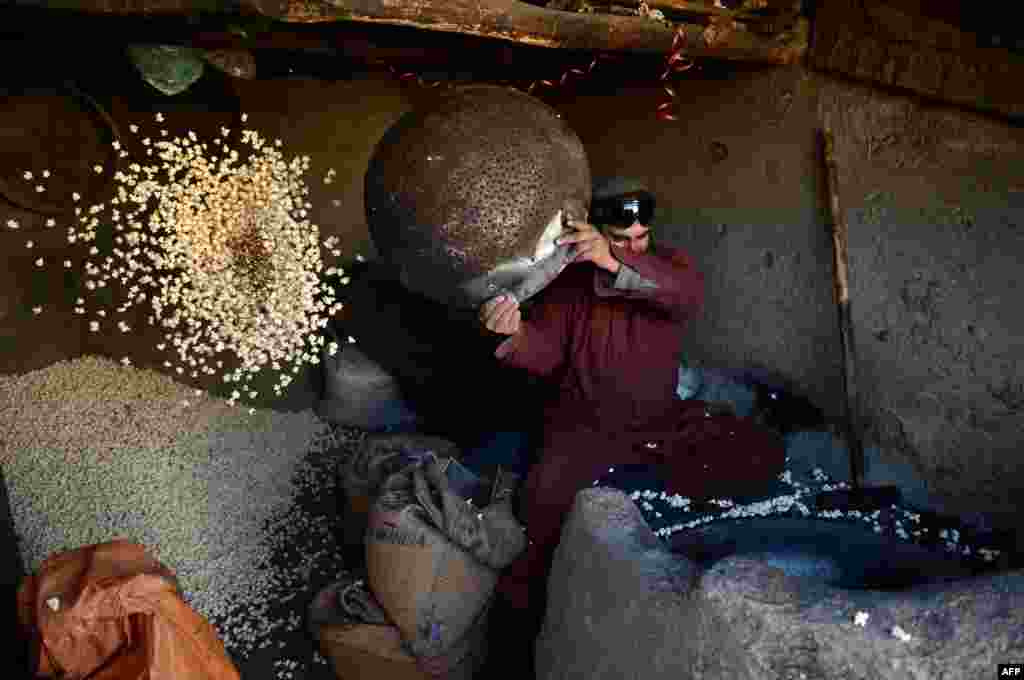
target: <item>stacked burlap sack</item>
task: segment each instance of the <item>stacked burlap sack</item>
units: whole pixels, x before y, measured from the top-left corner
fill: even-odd
[[[470,679],[485,661],[488,612],[500,571],[524,551],[527,541],[523,526],[513,517],[512,498],[519,478],[499,469],[492,484],[479,479],[459,463],[457,446],[445,440],[424,435],[372,435],[345,469],[343,483],[353,524],[365,526],[365,568],[322,590],[312,604],[309,619],[312,631],[340,677],[350,680],[373,677]]]

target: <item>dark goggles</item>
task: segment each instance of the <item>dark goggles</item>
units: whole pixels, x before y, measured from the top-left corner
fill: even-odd
[[[637,222],[645,226],[649,226],[653,217],[655,202],[653,195],[647,192],[636,192],[614,197],[599,199],[592,202],[590,209],[590,222],[595,225],[616,227],[625,229]]]

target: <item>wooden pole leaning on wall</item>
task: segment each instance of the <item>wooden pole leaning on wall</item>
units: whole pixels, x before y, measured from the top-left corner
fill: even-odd
[[[819,495],[817,502],[819,508],[866,510],[889,506],[900,501],[902,495],[899,487],[889,486],[864,487],[865,458],[862,431],[863,421],[856,381],[856,351],[851,312],[849,284],[848,228],[839,197],[839,175],[832,130],[827,128],[820,132],[821,151],[825,166],[833,248],[834,270],[833,284],[839,324],[842,365],[844,408],[843,429],[848,451],[852,489],[848,492],[844,491],[825,492]]]

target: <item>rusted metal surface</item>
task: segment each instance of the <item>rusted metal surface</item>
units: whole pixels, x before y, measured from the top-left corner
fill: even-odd
[[[512,88],[476,84],[449,90],[434,106],[408,112],[390,128],[376,146],[364,179],[368,229],[381,256],[400,269],[400,279],[408,288],[433,299],[473,309],[503,289],[520,290],[525,283],[527,297],[554,278],[565,263],[566,249],[556,249],[551,241],[562,231],[561,216],[571,214],[578,219],[590,201],[591,172],[581,140],[556,111],[538,100]]]

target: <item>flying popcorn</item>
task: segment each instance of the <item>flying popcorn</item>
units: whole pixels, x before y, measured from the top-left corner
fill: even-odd
[[[310,165],[309,157],[287,159],[279,148],[266,144],[255,131],[245,130],[245,154],[231,148],[226,139],[211,156],[195,132],[189,130],[186,138],[151,143],[160,165],[131,164],[114,175],[116,196],[110,201],[110,220],[100,214],[108,206],[96,205],[69,230],[68,242],[95,243],[101,222],[118,231],[106,262],[86,265],[88,290],[106,287],[110,280],[126,286],[137,281],[117,310],[122,313],[133,305],[150,304],[149,324],[162,327],[165,341],[174,345],[183,363],[193,368],[192,377],[215,372],[202,364],[224,351],[240,359],[240,367],[222,377],[244,389],[260,370],[272,363],[295,374],[302,364],[318,362],[325,340],[318,331],[341,306],[327,282],[316,284],[323,271],[318,227],[306,221],[308,188],[302,178]],[[88,247],[91,256],[105,256],[98,245]],[[282,375],[278,387],[286,387],[291,377]],[[118,326],[125,334],[132,329],[122,321]]]

